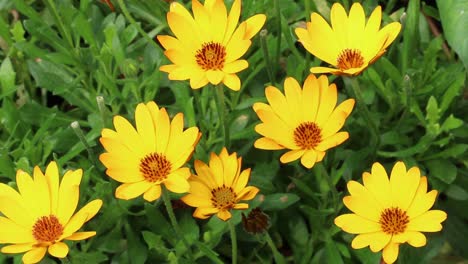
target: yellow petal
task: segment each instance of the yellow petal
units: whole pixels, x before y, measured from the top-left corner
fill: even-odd
[[[211,200],[207,199],[204,197],[197,194],[199,193],[194,192],[189,194],[188,194],[181,198],[182,201],[188,205],[194,207],[209,207],[213,206]]]
[[[199,34],[194,26],[194,22],[179,14],[170,11],[167,15],[167,21],[170,28],[178,40],[179,39],[183,43],[191,43],[194,48],[202,45],[201,41],[199,38]]]
[[[0,182],[0,212],[7,217],[15,221],[19,225],[25,228],[31,227],[39,216],[34,211],[30,211],[31,209],[25,206],[22,198],[19,193],[9,186]],[[18,177],[25,177],[32,181],[30,177],[25,173],[20,170],[17,173],[17,184],[19,188]],[[22,174],[21,176],[18,174]]]
[[[279,150],[284,149],[284,147],[277,143],[275,141],[265,137],[264,137],[257,139],[254,143],[254,147],[259,149],[272,150]]]
[[[211,26],[210,30],[212,34],[212,36],[213,42],[220,43],[222,42],[224,38],[224,34],[226,30],[227,20],[227,12],[226,7],[224,1],[217,0],[213,6],[211,12],[210,16],[211,18]]]
[[[43,246],[39,246],[33,248],[29,251],[23,255],[22,260],[25,264],[33,263],[37,263],[42,260],[46,253],[47,249],[48,248]]]
[[[155,135],[157,139],[156,142],[156,152],[164,154],[166,151],[170,133],[170,122],[168,114],[165,108],[161,108],[163,109],[160,109],[158,114],[154,123],[155,131],[156,131]]]
[[[328,80],[325,75],[321,75],[318,79],[320,86],[320,95],[321,93],[320,103],[317,114],[316,122],[319,126],[326,123],[336,105],[337,99],[337,89],[335,84],[328,85]]]
[[[419,185],[420,175],[420,170],[416,167],[411,168],[407,173],[406,168],[403,162],[397,162],[394,166],[391,175],[390,179],[390,183],[394,200],[395,205],[402,209],[406,211],[410,205],[413,199],[417,189]]]
[[[67,245],[65,243],[61,242],[57,242],[48,247],[48,252],[53,256],[59,258],[65,258],[67,255],[69,251],[69,249]]]
[[[6,218],[7,217],[0,216],[0,243],[28,243],[34,241],[30,227],[24,227],[19,225],[10,219]]]
[[[353,108],[355,103],[355,99],[348,99],[340,104],[339,106],[334,109],[328,120],[324,126],[322,133],[323,138],[324,137],[328,137],[330,135],[335,133],[341,129],[346,119],[350,114]]]
[[[406,213],[410,219],[412,219],[422,214],[430,209],[433,205],[438,193],[435,189],[426,194],[427,188],[427,177],[421,177],[418,189],[412,202]]]
[[[389,179],[384,167],[379,163],[375,162],[372,166],[371,174],[367,173],[363,173],[363,179],[364,185],[373,195],[382,207],[383,208],[389,208],[393,206],[393,202],[391,198],[390,185]]]
[[[381,227],[379,223],[372,221],[358,215],[354,214],[343,214],[334,219],[334,223],[341,228],[346,232],[354,234],[369,233],[380,231]]]
[[[351,245],[353,249],[358,249],[366,247],[366,246],[370,246],[373,252],[377,252],[383,249],[389,242],[392,236],[387,234],[383,232],[374,232],[372,233],[366,233],[357,235],[353,240]]]
[[[3,253],[7,253],[11,254],[18,253],[22,253],[31,250],[36,241],[32,243],[15,244],[6,246],[4,246],[0,251]]]
[[[150,202],[154,201],[160,197],[161,195],[161,187],[158,183],[158,185],[154,185],[147,190],[144,194],[143,197],[146,201]]]
[[[156,151],[156,146],[155,125],[153,124],[153,120],[149,111],[146,105],[142,103],[137,105],[135,112],[135,117],[136,127],[138,132],[144,141],[145,142],[144,147],[146,153],[150,153]]]
[[[239,210],[244,210],[249,208],[249,205],[246,203],[239,203],[235,204],[233,208]]]
[[[314,74],[309,74],[309,75],[304,82],[303,86],[302,95],[302,108],[301,112],[303,113],[304,121],[311,122],[315,122],[318,108],[320,100],[320,95],[319,84],[317,79]]]
[[[365,15],[363,7],[360,3],[354,3],[351,8],[349,12],[349,16],[348,25],[349,27],[347,31],[349,39],[349,47],[352,48],[362,46],[362,36],[364,35],[365,25]]]
[[[238,195],[237,200],[239,201],[243,200],[247,201],[248,200],[252,200],[256,196],[259,191],[259,189],[253,186],[247,186],[238,193]]]
[[[317,74],[321,73],[326,74],[331,74],[338,75],[342,74],[342,71],[338,69],[334,68],[326,67],[311,67],[310,70],[311,73]]]
[[[300,150],[292,150],[285,153],[280,157],[280,161],[283,163],[288,163],[296,160],[300,158],[305,152],[305,150],[304,150],[298,149]]]
[[[227,20],[227,22],[225,34],[222,43],[227,43],[230,39],[238,23],[241,11],[241,0],[235,0],[232,5]]]
[[[218,218],[219,218],[224,221],[226,221],[230,219],[232,215],[231,214],[228,210],[220,210],[217,214]]]
[[[61,239],[70,237],[71,235],[81,228],[84,224],[86,222],[93,218],[97,213],[101,207],[102,205],[102,201],[103,200],[97,199],[90,202],[82,208],[74,215],[70,218],[70,220],[66,223]]]
[[[441,222],[445,221],[448,215],[444,211],[438,210],[430,210],[413,219],[411,219],[407,226],[407,230],[410,231],[433,232],[439,232],[442,228]]]
[[[320,151],[326,151],[331,148],[333,148],[341,144],[349,138],[349,136],[348,132],[339,132],[322,140],[319,144],[315,149],[319,150]]]
[[[82,175],[82,169],[77,169],[79,170],[71,171],[71,170],[66,172],[63,177],[59,189],[59,197],[57,209],[57,216],[61,223],[67,223],[73,214],[76,209],[78,203],[79,197],[79,186],[81,181]]]
[[[195,160],[194,165],[196,173],[199,176],[193,177],[193,178],[203,183],[211,190],[219,186],[212,170],[208,165],[203,162],[199,160]]]
[[[260,31],[264,24],[266,20],[266,16],[263,14],[258,14],[251,17],[244,22],[246,25],[246,29],[244,37],[244,39],[250,39],[256,34]]]
[[[317,161],[317,153],[314,151],[316,150],[306,150],[302,157],[301,158],[301,164],[307,168],[309,169],[313,167]]]
[[[157,39],[164,49],[168,50],[169,49],[179,49],[184,48],[184,46],[177,38],[167,35],[159,35],[158,34]]]
[[[406,243],[407,242],[411,245],[415,247],[421,247],[425,245],[426,243],[426,239],[425,235],[420,232],[414,231],[405,231],[405,232],[397,234],[392,237],[392,242],[400,244]]]
[[[205,219],[218,212],[219,210],[216,208],[210,207],[206,208],[200,207],[194,211],[193,216],[200,219]]]
[[[234,187],[234,191],[237,193],[241,192],[245,187],[246,186],[250,176],[251,170],[250,168],[243,170],[237,178],[233,181],[232,186]]]
[[[189,191],[190,190],[190,186],[187,180],[184,176],[175,173],[171,173],[168,177],[164,182],[164,184],[171,192],[180,193],[185,193]]]
[[[346,206],[348,208],[353,212],[358,215],[374,222],[379,222],[382,210],[384,209],[379,206],[375,200],[374,196],[366,190],[361,193],[362,194],[358,196],[352,195],[354,196],[347,196],[343,198],[343,202]],[[348,186],[352,183],[354,181],[349,181]]]
[[[214,153],[211,153],[210,156],[209,166],[212,172],[217,186],[222,186],[224,182],[224,169],[222,161],[219,156]]]
[[[120,142],[121,142],[129,148],[133,148],[136,153],[145,153],[145,148],[142,139],[131,124],[124,118],[120,116],[115,116],[113,120],[114,125],[118,134],[118,138]]]
[[[217,70],[209,70],[206,72],[206,76],[209,82],[215,85],[219,84],[224,78],[225,74],[224,72]]]
[[[297,123],[291,118],[291,114],[292,110],[285,96],[277,88],[272,86],[268,86],[265,90],[265,95],[267,99],[269,104],[274,112],[287,126],[292,127],[296,127]],[[273,120],[269,122],[274,122]]]
[[[154,184],[145,180],[143,181],[131,183],[125,183],[116,188],[115,194],[116,198],[127,200],[129,200],[135,198],[139,196],[148,190]]]
[[[74,241],[84,240],[91,237],[96,235],[96,232],[94,231],[89,231],[85,232],[76,232],[69,236],[64,238],[65,240],[69,240]]]
[[[49,190],[50,204],[50,213],[54,215],[56,215],[57,208],[58,204],[59,186],[59,175],[58,168],[56,162],[52,161],[53,162],[50,162],[46,169],[45,174],[47,185]]]
[[[395,262],[398,256],[399,250],[399,244],[395,243],[389,243],[383,250],[382,257],[386,264],[391,264]]]
[[[342,36],[334,41],[337,41],[338,47],[348,47],[348,43],[347,39],[348,33],[348,17],[344,8],[341,4],[337,3],[336,3],[332,5],[330,13],[331,26],[332,26],[335,36]]]
[[[224,76],[223,83],[230,89],[234,91],[239,91],[241,87],[241,82],[239,78],[236,74],[225,74]]]
[[[258,109],[257,114],[260,119],[263,123],[261,123],[255,126],[255,131],[260,134],[273,140],[289,149],[298,149],[293,139],[293,132],[291,127],[286,123],[275,113],[262,109]]]
[[[245,60],[237,60],[232,62],[231,62],[224,65],[223,72],[228,73],[236,73],[241,71],[247,68],[248,66],[248,62]]]

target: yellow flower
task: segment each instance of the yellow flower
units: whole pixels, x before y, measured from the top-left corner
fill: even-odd
[[[73,241],[86,239],[95,235],[95,231],[77,232],[84,224],[96,215],[102,205],[102,201],[97,199],[90,202],[74,214],[78,204],[79,196],[79,187],[82,176],[82,169],[66,171],[60,183],[58,168],[56,162],[50,162],[46,169],[44,174],[38,166],[34,167],[33,177],[21,170],[17,170],[16,181],[19,192],[5,184],[0,183],[0,217],[0,243],[13,244],[5,246],[1,249],[1,253],[19,253],[26,252],[22,259],[24,263],[37,263],[44,257],[47,251],[54,257],[65,258],[70,250],[62,240],[69,240]]]
[[[221,219],[225,221],[231,218],[230,209],[248,209],[248,204],[244,203],[240,203],[240,201],[252,200],[260,190],[252,186],[246,186],[250,176],[251,168],[241,171],[241,157],[237,158],[236,152],[230,155],[224,147],[218,157],[215,153],[211,153],[209,165],[199,160],[195,160],[195,170],[198,175],[192,175],[189,179],[190,189],[190,193],[181,198],[184,203],[197,208],[193,215],[195,218],[206,219],[211,215],[216,214]]]
[[[276,88],[272,86],[266,88],[265,93],[269,104],[261,103],[255,103],[253,107],[262,122],[255,127],[255,131],[264,137],[255,141],[254,146],[260,149],[272,150],[289,149],[279,160],[284,164],[301,158],[301,163],[308,168],[312,168],[316,162],[320,162],[324,157],[327,150],[344,142],[349,136],[347,132],[339,132],[353,108],[355,103],[354,99],[349,99],[343,102],[335,108],[337,101],[337,89],[335,84],[329,85],[327,77],[323,75],[317,78],[311,73],[305,81],[302,89],[297,81],[293,77],[286,78],[284,85],[285,96]]]
[[[426,243],[426,237],[422,232],[436,232],[442,229],[441,223],[448,217],[445,212],[438,210],[429,210],[434,204],[437,194],[435,190],[427,192],[427,178],[420,175],[420,170],[416,167],[412,167],[407,171],[403,162],[397,162],[393,168],[389,179],[385,170],[380,163],[373,163],[371,173],[363,172],[363,185],[355,181],[350,181],[347,186],[351,196],[344,197],[343,202],[353,213],[339,216],[335,219],[335,224],[348,233],[359,234],[353,240],[351,246],[356,249],[364,248],[368,245],[373,252],[383,251],[383,260],[389,264],[395,262],[399,251],[399,245],[406,242],[415,247],[423,247]]]
[[[295,32],[303,46],[311,53],[315,56],[336,68],[322,67],[313,67],[309,70],[313,73],[330,73],[338,75],[347,75],[351,76],[359,74],[371,64],[373,63],[385,53],[386,49],[395,39],[399,33],[402,25],[396,21],[379,30],[382,13],[380,5],[376,7],[367,21],[365,22],[366,17],[363,8],[360,3],[354,3],[351,8],[348,16],[345,10],[341,4],[335,3],[331,9],[331,26],[327,23],[323,17],[316,13],[311,13],[311,22],[307,22],[307,29],[300,28],[296,28]]]
[[[115,180],[123,183],[116,190],[114,195],[118,198],[128,200],[143,194],[143,198],[148,201],[153,201],[159,198],[161,194],[161,184],[165,185],[171,192],[182,193],[188,192],[189,186],[187,180],[190,175],[190,170],[186,167],[182,167],[191,156],[201,135],[197,127],[192,127],[184,131],[183,128],[184,122],[182,113],[178,113],[171,122],[165,108],[159,109],[155,102],[150,102],[146,104],[140,103],[136,108],[135,115],[136,129],[124,118],[120,116],[115,116],[113,121],[116,130],[103,129],[100,141],[107,152],[100,155],[99,160],[107,167],[106,174]]]
[[[205,0],[204,6],[197,0],[192,0],[193,17],[180,3],[173,2],[167,15],[168,25],[176,37],[164,35],[157,36],[160,43],[166,49],[165,54],[173,64],[161,66],[159,70],[169,73],[169,80],[185,80],[190,79],[190,85],[194,90],[205,86],[208,82],[215,85],[222,82],[229,88],[236,91],[240,89],[240,80],[236,73],[248,68],[248,61],[238,59],[247,51],[251,44],[250,40],[262,27],[267,17],[262,14],[255,15],[238,25],[241,9],[241,0],[235,0],[228,16],[224,0]]]

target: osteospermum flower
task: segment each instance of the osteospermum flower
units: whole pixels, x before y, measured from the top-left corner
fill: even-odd
[[[426,245],[426,237],[422,232],[436,232],[442,229],[441,223],[448,217],[445,212],[438,210],[429,210],[434,204],[437,194],[435,190],[427,192],[427,178],[420,175],[420,171],[417,167],[413,167],[407,171],[403,162],[397,162],[393,168],[389,179],[385,170],[380,163],[373,163],[371,173],[363,173],[363,185],[355,181],[350,181],[347,186],[351,196],[344,197],[343,202],[353,213],[339,216],[335,219],[335,224],[348,233],[359,234],[353,240],[351,246],[356,249],[364,248],[368,245],[373,252],[383,251],[383,260],[389,264],[396,261],[399,251],[399,245],[406,242],[415,247],[420,247]]]
[[[166,49],[165,54],[173,64],[161,66],[159,70],[169,73],[169,80],[185,80],[190,79],[190,86],[194,89],[200,88],[209,83],[218,84],[222,82],[231,89],[236,91],[240,89],[240,80],[236,74],[248,67],[248,61],[239,59],[247,51],[251,44],[250,40],[262,27],[267,17],[262,14],[255,15],[238,25],[241,8],[241,0],[234,0],[228,16],[224,0],[205,0],[204,6],[197,0],[192,0],[193,17],[180,3],[173,2],[167,15],[168,25],[176,37],[164,35],[157,36],[162,46]]]
[[[84,224],[96,215],[102,205],[102,201],[98,199],[92,201],[83,207],[75,214],[79,198],[79,187],[82,176],[82,169],[66,171],[60,183],[58,168],[56,162],[50,162],[46,169],[44,174],[38,166],[34,167],[33,177],[21,170],[17,170],[16,181],[19,192],[5,184],[0,183],[0,217],[0,243],[12,244],[1,248],[1,253],[18,253],[27,252],[22,256],[23,263],[37,263],[44,257],[47,251],[54,257],[65,258],[70,250],[63,240],[82,240],[93,236],[97,233],[93,231],[77,232]]]
[[[209,165],[199,160],[195,160],[195,170],[198,175],[192,175],[189,180],[190,186],[190,193],[181,198],[186,204],[197,208],[192,215],[197,218],[206,219],[211,215],[216,214],[221,219],[225,221],[231,218],[230,209],[248,209],[248,203],[241,203],[241,201],[251,200],[255,197],[259,190],[258,188],[251,186],[246,186],[250,176],[251,168],[241,171],[241,157],[237,158],[237,154],[235,152],[230,155],[224,147],[219,156],[211,152]]]
[[[376,7],[367,21],[365,22],[366,17],[363,8],[360,3],[354,3],[351,8],[348,16],[345,10],[341,4],[336,3],[332,5],[330,18],[331,22],[331,27],[322,16],[316,13],[311,13],[311,22],[307,22],[307,29],[301,28],[296,28],[295,32],[303,46],[311,53],[315,56],[333,66],[335,68],[323,67],[313,67],[309,70],[313,73],[330,73],[340,75],[358,75],[371,64],[373,63],[385,53],[387,47],[395,40],[401,29],[401,23],[394,22],[380,29],[382,12],[380,6]]]
[[[161,194],[161,184],[165,185],[171,192],[182,193],[188,192],[189,186],[187,180],[190,175],[190,170],[186,167],[182,167],[191,156],[201,135],[197,127],[191,127],[184,131],[183,127],[184,122],[182,113],[178,113],[171,122],[165,108],[159,109],[155,102],[150,102],[146,104],[141,103],[137,105],[135,115],[136,129],[124,118],[120,116],[115,116],[113,121],[116,130],[103,129],[100,141],[107,152],[100,155],[99,160],[107,167],[106,174],[115,180],[124,183],[116,189],[115,194],[117,198],[128,200],[143,194],[143,198],[148,201],[153,201],[159,198]]]
[[[253,107],[262,122],[255,127],[255,131],[264,137],[255,141],[254,146],[260,149],[272,150],[289,149],[279,160],[284,164],[301,158],[301,163],[308,168],[312,168],[316,162],[320,162],[324,157],[327,150],[344,142],[349,136],[347,132],[339,132],[353,108],[355,103],[354,99],[349,99],[343,102],[335,108],[337,101],[337,89],[335,84],[329,85],[327,77],[323,75],[317,78],[311,73],[305,81],[302,89],[297,81],[293,77],[286,78],[284,85],[284,96],[277,88],[270,86],[266,88],[265,93],[269,104],[261,103],[255,103]]]

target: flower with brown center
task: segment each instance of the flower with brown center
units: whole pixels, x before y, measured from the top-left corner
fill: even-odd
[[[199,160],[195,160],[195,170],[198,175],[192,175],[189,179],[190,189],[190,193],[180,199],[187,204],[197,208],[192,216],[199,218],[204,219],[215,213],[221,219],[225,221],[231,218],[230,210],[235,209],[247,209],[249,204],[240,202],[253,199],[259,191],[258,188],[251,186],[246,186],[250,175],[250,169],[246,169],[241,172],[241,157],[237,158],[237,154],[235,153],[229,155],[225,147],[223,148],[219,156],[213,153],[211,155],[209,165]]]
[[[316,162],[320,162],[324,157],[327,150],[339,145],[348,138],[348,132],[338,132],[342,127],[354,106],[354,99],[345,100],[335,108],[337,101],[337,90],[335,84],[329,85],[327,77],[322,75],[317,79],[312,73],[305,81],[302,89],[297,81],[290,77],[284,81],[284,96],[276,87],[270,86],[266,88],[265,93],[269,104],[261,103],[255,103],[253,107],[256,113],[262,122],[255,127],[255,131],[264,137],[255,141],[254,147],[261,149],[273,150],[286,149],[290,150],[281,156],[280,160],[284,163],[291,162],[300,158],[303,165],[308,168],[312,168]]]
[[[355,181],[348,182],[349,196],[344,197],[343,202],[353,213],[338,216],[334,223],[348,233],[358,234],[353,240],[351,246],[356,249],[370,246],[371,251],[376,252],[383,250],[383,260],[388,264],[395,262],[398,256],[399,245],[406,242],[415,247],[423,247],[426,243],[426,236],[421,232],[436,232],[442,229],[441,223],[448,217],[445,212],[438,210],[429,210],[434,204],[437,194],[435,190],[427,192],[427,177],[421,176],[418,167],[411,168],[407,171],[403,162],[397,162],[393,168],[389,179],[384,167],[379,163],[373,163],[371,173],[365,172],[363,176],[363,185]]]
[[[394,22],[380,29],[382,13],[380,6],[376,7],[369,18],[366,23],[364,9],[360,3],[354,3],[351,8],[348,16],[345,10],[341,4],[335,3],[331,8],[330,18],[331,22],[331,27],[323,17],[316,13],[311,13],[311,22],[307,23],[306,28],[296,28],[295,32],[305,49],[315,56],[333,66],[335,68],[323,67],[313,67],[309,70],[313,73],[330,73],[338,75],[358,75],[371,64],[373,63],[385,53],[387,48],[395,39],[398,35],[401,29],[401,24],[398,22]]]
[[[190,79],[190,86],[194,89],[199,89],[210,83],[216,85],[222,82],[229,88],[236,91],[240,89],[241,83],[237,73],[248,67],[248,62],[239,58],[247,51],[251,44],[251,39],[262,27],[266,20],[266,16],[262,14],[255,15],[238,25],[241,9],[241,0],[235,0],[228,15],[224,0],[205,0],[203,5],[197,0],[192,0],[193,16],[182,4],[175,2],[171,3],[170,10],[167,15],[168,25],[176,37],[160,34],[157,38],[166,51],[164,53],[173,64],[160,66],[160,70],[169,73],[169,80],[185,80]]]
[[[82,176],[82,170],[67,171],[60,182],[58,168],[56,162],[51,162],[47,167],[44,174],[38,166],[34,167],[33,177],[24,171],[18,170],[16,177],[16,182],[19,192],[5,184],[0,183],[0,217],[0,243],[12,244],[1,248],[1,253],[19,253],[26,252],[22,259],[24,263],[37,263],[44,257],[47,251],[54,257],[65,258],[68,254],[69,248],[62,240],[82,240],[93,236],[97,233],[93,231],[77,232],[85,223],[94,217],[102,206],[102,201],[98,199],[92,201],[75,213],[79,198],[79,188]]]
[[[136,129],[125,119],[120,116],[114,117],[114,125],[116,130],[103,129],[100,141],[107,152],[100,155],[99,159],[107,168],[107,175],[123,184],[117,188],[115,194],[117,198],[129,200],[143,194],[143,198],[148,201],[153,201],[159,198],[161,194],[161,184],[165,185],[170,191],[178,193],[188,192],[189,186],[187,179],[190,175],[190,170],[183,166],[191,156],[201,135],[197,127],[192,127],[184,131],[183,114],[179,113],[170,121],[168,114],[164,108],[159,109],[155,102],[150,102],[146,104],[140,103],[135,110]]]

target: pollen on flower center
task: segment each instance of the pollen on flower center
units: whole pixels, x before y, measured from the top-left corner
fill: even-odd
[[[347,70],[353,68],[357,68],[361,67],[364,63],[364,59],[362,55],[361,56],[361,51],[357,49],[344,49],[340,54],[337,59],[337,67],[341,70]]]
[[[197,50],[195,57],[198,65],[204,70],[221,70],[224,66],[225,61],[226,57],[226,50],[224,46],[219,43],[209,42],[203,44],[201,49]]]
[[[32,233],[34,238],[40,243],[54,242],[59,239],[62,234],[63,234],[64,228],[60,223],[57,217],[53,215],[43,216],[38,219],[34,225]]]
[[[233,187],[227,187],[224,185],[221,187],[216,188],[211,190],[212,197],[211,199],[213,206],[219,209],[229,209],[233,208],[236,202],[237,195],[236,194],[232,188]]]
[[[406,213],[406,212],[397,207],[391,207],[393,208],[388,208],[384,210],[381,214],[379,222],[383,231],[384,232],[391,235],[395,235],[404,232],[408,223],[409,223],[409,218]]]
[[[140,171],[145,179],[150,182],[159,182],[163,180],[168,176],[171,171],[172,166],[170,162],[166,158],[165,156],[157,153],[152,153],[145,156],[140,162]]]
[[[302,148],[305,149],[312,149],[316,147],[321,141],[321,129],[313,122],[304,122],[299,125],[294,131],[294,141],[297,146]]]

